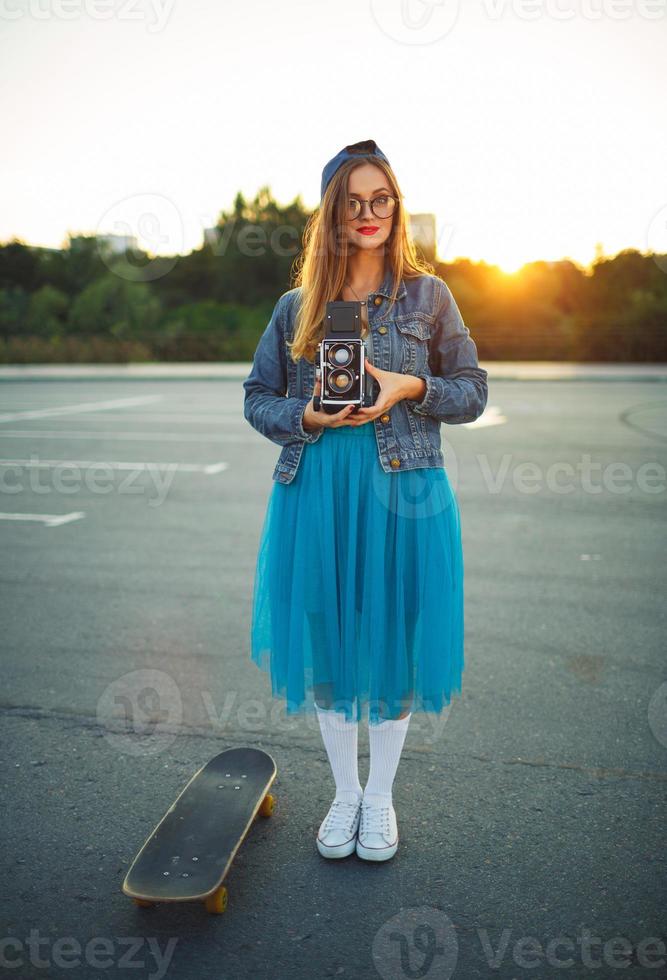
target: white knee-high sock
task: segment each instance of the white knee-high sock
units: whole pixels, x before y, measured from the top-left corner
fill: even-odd
[[[392,788],[411,716],[411,712],[404,717],[394,720],[389,719],[375,724],[368,724],[370,752],[370,772],[364,792],[364,799],[370,802],[379,804],[392,802]]]
[[[344,802],[356,802],[362,797],[363,792],[358,775],[358,721],[347,721],[341,712],[321,708],[316,704],[316,708],[322,736],[331,767],[336,787],[335,799]]]

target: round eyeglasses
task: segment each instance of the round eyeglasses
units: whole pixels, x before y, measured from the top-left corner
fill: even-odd
[[[390,217],[393,213],[398,202],[394,197],[387,195],[380,195],[370,200],[363,200],[356,198],[348,198],[347,213],[348,220],[355,220],[361,213],[363,203],[369,203],[371,211],[375,217],[382,219]]]

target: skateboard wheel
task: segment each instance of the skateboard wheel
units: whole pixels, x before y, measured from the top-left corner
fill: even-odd
[[[138,898],[133,899],[136,906],[144,908],[150,908],[154,907],[154,903],[149,901]]]
[[[228,898],[227,888],[223,885],[216,891],[205,899],[205,907],[208,912],[214,914],[222,914],[225,910],[227,906]]]
[[[275,803],[275,799],[272,794],[268,793],[264,798],[259,808],[259,812],[262,816],[267,817],[271,816],[274,810]]]

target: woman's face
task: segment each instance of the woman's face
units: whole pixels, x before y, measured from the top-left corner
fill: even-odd
[[[392,229],[395,213],[385,218],[378,218],[370,209],[370,203],[375,197],[394,196],[383,170],[369,163],[365,163],[352,170],[348,178],[348,199],[358,198],[364,202],[357,217],[353,219],[346,217],[345,228],[348,239],[353,246],[365,250],[373,250],[383,245],[388,239]],[[346,208],[346,216],[350,212]]]

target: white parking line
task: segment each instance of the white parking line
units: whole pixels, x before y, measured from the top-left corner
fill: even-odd
[[[216,474],[228,468],[229,464],[225,462],[220,462],[209,464],[204,464],[165,462],[165,463],[132,461],[80,460],[50,460],[0,459],[0,466],[17,466],[29,468],[39,468],[78,467],[83,469],[95,467],[106,467],[119,470],[133,470],[140,469],[151,471],[162,468],[169,470],[181,472],[201,472],[207,475]]]
[[[0,430],[0,439],[7,438],[27,438],[32,437],[40,439],[99,439],[123,441],[150,441],[181,442],[202,442],[209,443],[213,442],[236,443],[242,444],[247,442],[249,433],[226,433],[210,434],[198,433],[142,432],[115,432],[102,429],[84,431],[50,430],[36,430],[27,428],[20,430]]]
[[[153,413],[143,412],[139,413],[127,412],[112,413],[105,411],[102,417],[104,421],[145,422],[168,422],[169,424],[188,423],[192,422],[197,423],[214,424],[227,423],[231,420],[236,420],[244,424],[249,425],[244,418],[242,410],[229,408],[229,411],[207,412],[173,412]],[[73,417],[82,422],[87,422],[89,419],[81,419],[79,413],[67,411],[61,413],[61,418]],[[89,420],[93,423],[99,422],[98,418],[94,417]]]
[[[0,513],[0,520],[27,521],[33,521],[42,522],[45,526],[50,527],[60,526],[69,522],[82,519],[85,515],[85,512],[72,512],[64,515],[34,514],[16,513]]]
[[[485,427],[507,423],[507,417],[501,413],[499,406],[487,406],[481,416],[471,422],[463,423],[466,427]]]
[[[83,412],[101,411],[107,408],[117,408],[125,406],[134,406],[151,403],[162,400],[163,395],[152,395],[148,396],[139,396],[132,398],[116,399],[105,401],[91,402],[41,409],[0,414],[0,422],[13,421],[17,420]]]

